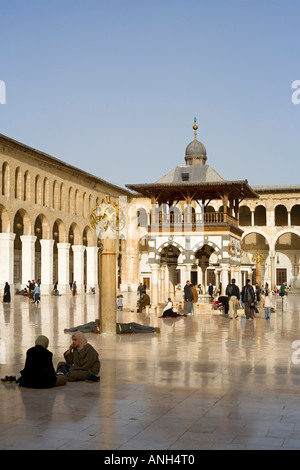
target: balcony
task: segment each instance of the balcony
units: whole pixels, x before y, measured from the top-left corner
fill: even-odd
[[[184,215],[175,213],[165,214],[160,212],[151,217],[150,218],[150,224],[148,227],[148,233],[183,232],[202,232],[206,229],[213,230],[211,229],[223,226],[232,226],[238,229],[238,220],[234,217],[227,213],[219,212],[198,213],[186,214]]]

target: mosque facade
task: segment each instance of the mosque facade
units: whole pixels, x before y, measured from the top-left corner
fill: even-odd
[[[116,282],[120,291],[135,291],[141,282],[146,284],[153,305],[163,302],[169,297],[180,297],[186,280],[201,286],[205,293],[210,282],[221,291],[233,277],[241,288],[247,278],[262,285],[279,286],[285,279],[296,293],[300,288],[300,185],[258,186],[250,187],[246,179],[241,181],[226,181],[208,164],[205,146],[197,138],[197,126],[194,122],[194,140],[186,147],[184,165],[177,166],[154,183],[126,185],[126,190],[3,135],[0,135],[1,192],[0,197],[0,254],[1,258],[0,289],[8,281],[13,292],[27,285],[29,280],[41,280],[41,295],[50,295],[56,281],[61,294],[68,294],[71,282],[76,281],[79,295],[101,284],[101,238],[92,225],[90,217],[92,210],[107,197],[122,207],[125,224],[118,233],[118,250],[116,268]]]

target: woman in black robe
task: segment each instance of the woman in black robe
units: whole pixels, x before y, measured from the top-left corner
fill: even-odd
[[[3,298],[3,302],[6,303],[10,303],[11,300],[10,287],[7,281],[5,284]]]

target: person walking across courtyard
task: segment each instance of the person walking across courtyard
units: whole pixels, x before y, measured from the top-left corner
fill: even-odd
[[[266,320],[270,319],[272,304],[272,300],[271,295],[272,297],[272,293],[269,289],[267,283],[265,288],[264,295],[264,300],[265,318]]]
[[[191,284],[189,280],[187,280],[184,289],[184,296],[186,309],[186,313],[187,315],[191,315],[192,313],[194,296],[191,288]]]
[[[227,287],[225,293],[228,297],[229,309],[229,319],[238,318],[237,309],[238,303],[240,300],[240,291],[236,283],[235,279],[232,279],[231,283],[227,285]]]
[[[251,286],[251,281],[248,279],[245,286],[243,287],[241,295],[244,306],[245,314],[247,319],[252,320],[254,319],[254,310],[255,294],[252,284]]]
[[[287,283],[288,282],[284,281],[281,286],[279,292],[279,294],[282,298],[282,312],[286,312],[287,310],[287,299],[289,286],[288,288]]]

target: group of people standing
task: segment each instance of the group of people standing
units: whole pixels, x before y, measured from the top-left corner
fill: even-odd
[[[40,302],[40,280],[34,281],[35,280],[30,281],[29,279],[27,287],[29,294],[29,298],[32,299],[34,304],[39,304]]]
[[[234,278],[227,287],[225,293],[227,297],[227,303],[224,297],[226,296],[220,296],[219,299],[225,307],[225,313],[229,313],[229,319],[238,318],[237,309],[241,302],[244,308],[246,319],[253,320],[255,312],[258,312],[257,306],[262,302],[264,307],[265,319],[269,320],[271,316],[271,313],[274,307],[273,297],[276,293],[270,289],[268,283],[266,283],[263,291],[256,282],[255,289],[248,278],[245,286],[243,286],[241,293]],[[288,288],[285,281],[279,289],[279,295],[283,298],[282,306],[282,310],[286,312],[287,306],[287,295],[289,287]]]
[[[269,287],[268,283],[265,284],[265,287],[262,291],[257,282],[254,288],[249,279],[246,282],[241,291],[236,284],[236,280],[233,278],[226,288],[225,295],[219,295],[217,303],[225,309],[225,314],[228,314],[229,319],[238,319],[238,312],[237,312],[239,305],[243,306],[246,318],[249,320],[254,320],[254,314],[258,311],[257,306],[263,301],[266,320],[270,320],[271,312],[274,308],[273,301],[273,294],[276,294]],[[188,279],[184,288],[184,294],[186,314],[191,316],[193,309],[193,305],[198,299],[197,290]],[[287,296],[289,288],[284,281],[279,290],[279,294],[282,298],[282,311],[286,311],[287,307]],[[213,287],[210,283],[208,291],[210,297],[213,297]]]

